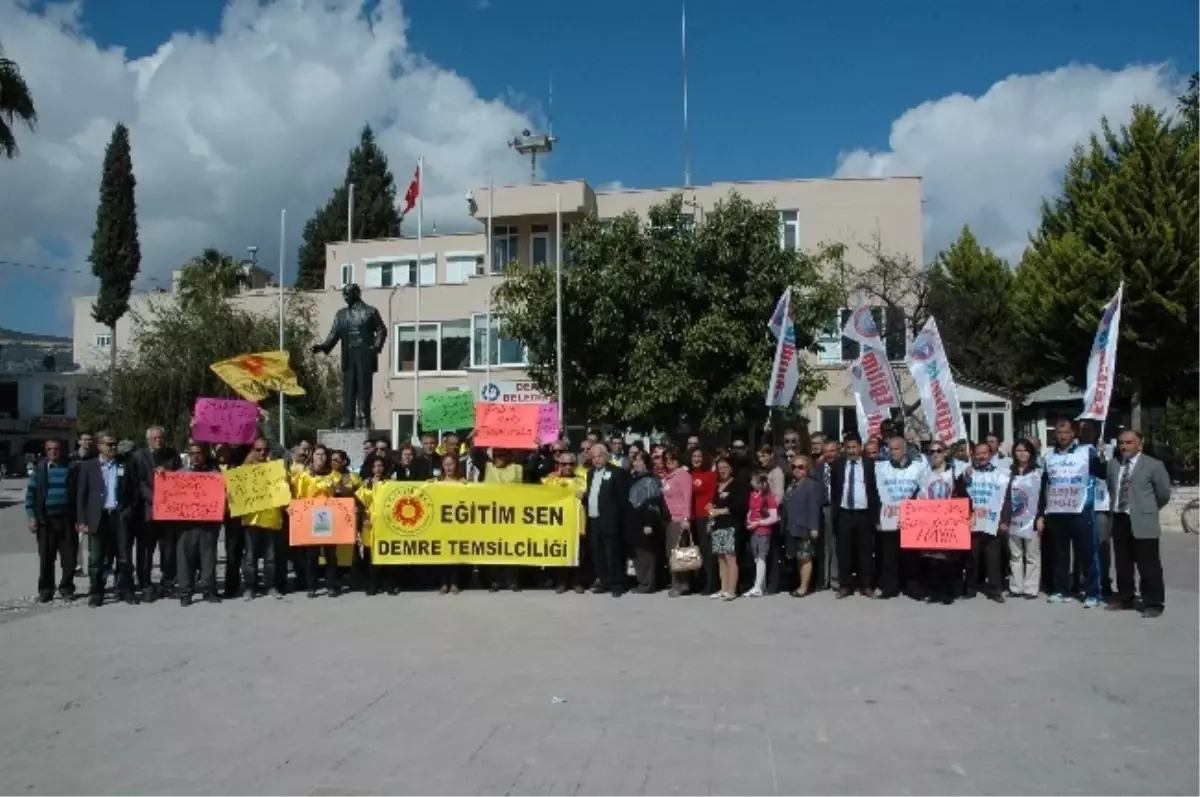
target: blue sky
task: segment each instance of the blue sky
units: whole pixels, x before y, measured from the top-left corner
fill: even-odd
[[[856,2],[692,0],[687,11],[694,182],[832,175],[838,168],[838,154],[856,150],[887,152],[894,122],[912,109],[957,93],[979,98],[1008,75],[1040,75],[1076,62],[1116,74],[1132,65],[1169,64],[1164,85],[1197,68],[1198,9],[1195,0],[1160,0],[1135,7],[1115,0],[986,2],[938,0]],[[407,49],[468,81],[483,100],[498,99],[518,114],[544,115],[548,82],[554,83],[553,122],[561,144],[546,166],[551,178],[584,177],[596,185],[617,181],[628,187],[675,185],[682,181],[680,3],[615,0],[600,4],[539,0],[411,0],[402,6],[408,22]],[[83,0],[78,36],[103,48],[123,47],[128,60],[150,56],[176,33],[213,34],[222,22],[221,0]],[[19,231],[35,243],[23,246],[7,245],[0,225],[0,258],[84,271],[94,198],[50,224],[52,199],[42,215],[26,215]],[[1,270],[3,326],[39,332],[70,333],[69,318],[47,293],[77,291],[88,283],[8,267]],[[297,228],[327,191],[322,185],[279,185],[280,194],[308,198],[289,212]],[[23,65],[35,88],[51,79],[34,50],[25,58],[18,42],[4,36],[5,47]],[[344,154],[363,118],[344,119],[345,146],[329,148],[321,175],[334,175],[344,168]],[[895,155],[881,169],[930,168],[928,159],[892,146]],[[59,115],[50,106],[74,102],[70,91],[50,90],[38,98],[43,117]],[[11,14],[28,24],[47,4],[13,10],[10,0],[0,0],[0,24]],[[178,207],[169,235],[187,238],[186,210]],[[996,199],[999,210],[1031,202],[1028,189],[1021,195]],[[83,124],[62,122],[63,140],[78,142]],[[137,100],[131,112],[164,122],[148,112],[150,100]],[[398,117],[427,113],[419,105],[397,108]],[[165,213],[175,201],[163,197],[151,212]],[[395,173],[407,172],[403,155],[393,157]],[[444,193],[462,197],[449,174]],[[222,163],[238,172],[244,166],[226,154]],[[1006,122],[1021,128],[1020,106]],[[1114,108],[1097,91],[1096,108]],[[203,234],[223,228],[219,214]],[[94,192],[94,178],[73,194]],[[1023,212],[1006,227],[1019,227],[1027,221]],[[243,213],[230,205],[230,223]],[[1042,115],[1033,124],[1056,126]]]

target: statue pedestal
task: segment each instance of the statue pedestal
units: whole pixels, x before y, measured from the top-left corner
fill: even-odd
[[[340,430],[327,429],[317,431],[317,442],[333,450],[340,450],[345,451],[349,458],[351,469],[354,473],[358,472],[363,463],[363,445],[370,435],[370,431],[366,429]]]

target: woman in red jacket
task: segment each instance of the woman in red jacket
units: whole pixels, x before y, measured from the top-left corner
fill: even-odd
[[[695,580],[691,590],[708,596],[717,591],[717,572],[716,561],[711,551],[711,542],[708,529],[709,523],[708,508],[715,496],[716,488],[716,474],[708,457],[702,449],[694,448],[689,451],[689,470],[692,480],[692,534],[701,551],[703,567],[695,573]]]

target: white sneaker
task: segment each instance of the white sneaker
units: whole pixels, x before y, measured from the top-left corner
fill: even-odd
[[[712,593],[709,597],[714,600],[721,599],[725,597],[725,592],[721,591],[717,591],[719,592]]]
[[[756,587],[749,590],[743,594],[743,598],[744,597],[754,598],[763,596],[763,591]]]

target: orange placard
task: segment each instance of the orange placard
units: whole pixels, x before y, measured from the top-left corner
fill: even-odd
[[[968,498],[929,500],[918,499],[902,501],[900,505],[900,540],[902,549],[946,550],[961,551],[971,550],[970,503]]]
[[[473,441],[474,445],[481,447],[534,450],[538,448],[539,408],[537,404],[495,403],[481,402],[476,404],[476,423]]]
[[[294,546],[337,545],[354,545],[356,536],[356,510],[354,498],[313,498],[292,500],[288,506],[289,522],[289,543]]]
[[[222,474],[217,472],[164,471],[155,473],[153,483],[153,504],[152,519],[158,521],[222,522],[225,518],[226,500],[225,482]]]

